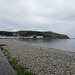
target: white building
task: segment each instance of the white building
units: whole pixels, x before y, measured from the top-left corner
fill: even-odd
[[[34,35],[33,38],[38,39],[42,39],[43,37],[44,36],[40,36]]]

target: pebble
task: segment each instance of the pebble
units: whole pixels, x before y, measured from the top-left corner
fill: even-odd
[[[19,42],[12,41],[11,39],[0,39],[0,44],[6,44],[6,46],[4,47],[7,51],[8,50],[12,57],[15,57],[21,61],[18,63],[24,66],[27,66],[28,67],[28,71],[30,71],[34,73],[36,75],[75,75],[75,52],[72,52],[60,50],[52,48],[48,48],[39,46],[35,46],[30,44],[26,44]]]

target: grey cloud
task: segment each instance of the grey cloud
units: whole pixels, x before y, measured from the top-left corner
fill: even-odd
[[[6,30],[10,31],[19,30],[35,30],[40,31],[38,30],[43,31],[52,31],[65,34],[69,35],[71,37],[75,37],[75,33],[74,35],[75,29],[74,30],[75,26],[75,0],[1,0],[0,3],[0,30]]]

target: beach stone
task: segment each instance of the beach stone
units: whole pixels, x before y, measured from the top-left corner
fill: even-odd
[[[75,75],[75,52],[68,51],[64,51],[59,49],[50,48],[38,46],[35,46],[31,44],[19,42],[14,41],[10,39],[0,39],[0,44],[2,43],[6,45],[7,46],[2,47],[7,50],[8,50],[11,56],[18,59],[19,61],[20,59],[19,64],[27,67],[29,68],[27,70],[32,72],[36,75]]]

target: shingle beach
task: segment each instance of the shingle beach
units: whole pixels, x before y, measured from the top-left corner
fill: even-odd
[[[28,71],[30,71],[34,73],[36,75],[75,75],[75,52],[65,51],[59,49],[49,48],[39,46],[35,46],[33,45],[20,42],[13,41],[12,39],[0,39],[0,44],[5,44],[7,45],[3,47],[7,50],[8,50],[12,57],[15,57],[21,61],[18,63],[29,68]]]

